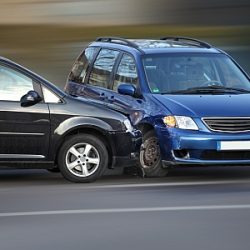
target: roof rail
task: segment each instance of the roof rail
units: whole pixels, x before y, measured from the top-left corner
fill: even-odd
[[[140,49],[138,45],[135,43],[126,39],[118,37],[99,37],[94,41],[98,42],[102,42],[113,43],[126,45],[130,47],[132,47],[138,50],[143,53],[144,53],[144,51]]]
[[[160,40],[166,40],[181,41],[181,40],[189,42],[193,42],[201,46],[202,47],[209,48],[213,47],[211,45],[205,42],[200,40],[187,37],[162,37],[164,38],[160,38]]]

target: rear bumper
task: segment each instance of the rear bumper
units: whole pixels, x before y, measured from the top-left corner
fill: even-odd
[[[200,131],[190,131],[178,129],[172,129],[162,128],[157,131],[161,152],[163,164],[164,166],[187,165],[246,165],[250,165],[250,149],[242,150],[221,150],[219,146],[218,146],[221,141],[250,141],[250,133],[234,133],[234,134],[214,132]]]
[[[112,168],[119,167],[134,166],[139,156],[139,152],[142,141],[142,135],[140,131],[136,130],[132,132],[119,132],[111,133],[109,134],[112,153],[112,161],[109,167]]]
[[[109,167],[113,169],[113,168],[122,167],[120,168],[124,167],[128,167],[133,166],[136,164],[138,158],[138,154],[131,154],[130,156],[124,157],[113,156],[112,159],[112,165]]]

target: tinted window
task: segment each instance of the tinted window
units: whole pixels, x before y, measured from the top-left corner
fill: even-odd
[[[31,79],[19,72],[4,66],[0,66],[0,100],[13,101],[20,101],[21,97],[31,90],[34,90],[33,85],[32,79]]]
[[[119,53],[120,52],[112,50],[106,49],[102,49],[99,54],[94,64],[91,74],[90,73],[89,84],[90,84],[102,87],[107,88],[109,83],[112,70],[115,63],[115,61]]]
[[[122,58],[116,73],[113,88],[113,90],[117,91],[118,86],[122,83],[126,83],[130,84],[137,85],[138,81],[138,77],[134,60],[132,56],[125,54],[124,54]]]
[[[85,79],[87,72],[88,69],[90,64],[94,58],[97,48],[91,47],[90,48],[86,48],[82,55],[78,58],[73,67],[68,80],[80,83],[83,83]]]

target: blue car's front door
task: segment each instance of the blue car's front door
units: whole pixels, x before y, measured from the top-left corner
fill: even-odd
[[[134,96],[123,95],[118,93],[118,88],[120,84],[131,84],[135,86],[138,91],[139,89],[139,80],[135,62],[133,56],[126,53],[124,53],[120,59],[120,61],[117,65],[117,66],[113,75],[113,81],[112,79],[111,89],[107,95],[107,101],[109,106],[113,108],[123,110],[124,112],[128,112],[131,110],[144,110],[144,108],[145,102],[143,98],[138,96]]]
[[[75,63],[69,77],[66,91],[72,95],[83,96],[86,98],[106,106],[108,97],[107,92],[108,88],[109,88],[115,63],[119,56],[120,51],[104,48],[100,49],[97,47],[89,47],[82,53]]]
[[[120,52],[116,50],[113,50],[105,48],[101,49],[90,71],[84,90],[84,95],[92,99],[102,103],[105,104],[107,103],[108,95],[108,88],[110,84],[112,74],[114,66],[118,57]]]

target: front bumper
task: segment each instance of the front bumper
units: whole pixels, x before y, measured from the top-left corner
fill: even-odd
[[[159,142],[163,164],[163,166],[186,165],[250,165],[250,150],[236,150],[224,151],[219,149],[218,144],[221,141],[250,141],[250,133],[234,133],[234,134],[214,132],[200,131],[192,131],[177,129],[170,129],[160,127],[156,129],[159,140]]]

